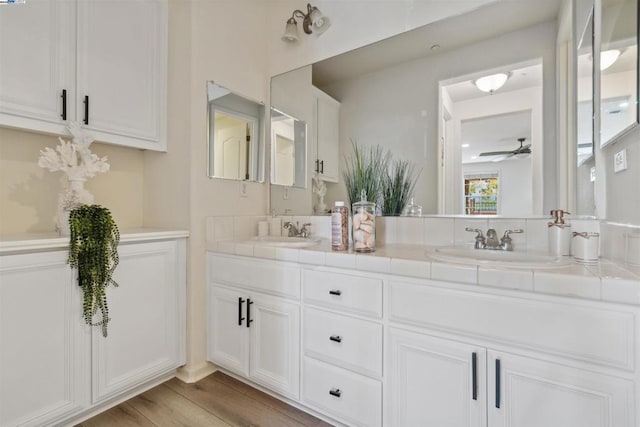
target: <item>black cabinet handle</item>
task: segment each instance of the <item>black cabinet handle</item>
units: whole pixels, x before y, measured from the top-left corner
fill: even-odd
[[[238,300],[238,325],[240,326],[242,325],[242,321],[246,318],[242,317],[242,306],[245,301],[243,298],[239,297]]]
[[[88,125],[89,123],[89,96],[87,95],[85,95],[83,103],[84,103],[84,117],[83,121],[85,125]]]
[[[331,290],[330,289],[329,294],[334,295],[340,296],[342,294],[341,290]]]
[[[500,396],[501,392],[500,387],[500,373],[501,363],[500,359],[496,359],[495,364],[495,407],[499,409],[500,407]]]
[[[329,392],[330,395],[340,398],[342,393],[343,392],[339,389],[331,389]]]
[[[477,400],[477,356],[476,352],[473,352],[472,355],[472,398],[473,400]]]
[[[324,172],[324,162],[322,159],[320,162],[320,173],[323,174]]]
[[[320,172],[319,161],[320,160],[316,159],[315,164],[315,172],[318,173]]]
[[[328,338],[332,341],[336,342],[341,343],[342,339],[342,337],[338,335],[333,335]]]
[[[67,90],[63,88],[61,96],[62,100],[62,111],[61,116],[62,120],[67,120]]]
[[[247,318],[246,325],[248,329],[253,321],[253,319],[251,319],[251,315],[250,308],[253,303],[254,302],[249,299],[247,299]]]

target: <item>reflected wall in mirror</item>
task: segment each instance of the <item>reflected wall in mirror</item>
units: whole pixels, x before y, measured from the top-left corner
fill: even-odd
[[[476,76],[496,70],[515,71],[513,64],[528,66],[539,65],[540,71],[538,117],[531,116],[531,122],[537,121],[523,145],[532,144],[530,185],[519,178],[510,178],[509,184],[531,187],[531,208],[517,212],[499,214],[517,216],[540,215],[557,205],[557,163],[555,69],[557,18],[562,0],[523,0],[515,2],[495,2],[465,14],[445,19],[398,35],[371,45],[315,63],[310,67],[275,76],[272,80],[272,99],[310,100],[306,107],[309,126],[314,129],[311,88],[315,86],[339,102],[339,166],[344,167],[344,158],[351,153],[353,140],[362,146],[380,146],[391,151],[395,159],[412,161],[422,171],[414,192],[415,203],[423,206],[423,214],[463,214],[465,205],[462,163],[459,156],[454,179],[440,178],[444,160],[447,156],[440,131],[439,83],[457,76]],[[527,87],[509,86],[518,80],[513,74],[503,89],[491,95],[481,92],[467,80],[467,89],[480,98],[494,99],[510,93],[514,99]],[[299,214],[313,214],[313,199],[309,185],[309,196],[301,200],[305,205],[283,205],[282,196],[272,190],[271,206],[284,206]],[[347,200],[344,184],[327,182],[326,204],[331,207],[334,201]],[[519,147],[520,131],[500,136],[512,151]],[[513,112],[533,111],[530,106],[508,111],[495,111],[484,116],[497,116]],[[500,196],[501,207],[508,206],[508,195],[503,191]],[[446,208],[442,200],[451,200],[451,211]],[[292,77],[306,72],[304,79]],[[496,147],[488,150],[499,151],[504,148]]]
[[[441,82],[440,129],[443,163],[439,179],[445,186],[440,192],[441,213],[447,214],[525,216],[541,211],[542,171],[537,166],[542,164],[542,129],[543,64],[537,60],[524,64],[517,64],[498,70]],[[492,197],[488,198],[486,194],[470,192],[469,180],[491,176]],[[482,77],[490,76],[498,80],[502,76],[500,87],[484,88],[489,92],[483,92],[476,84]]]
[[[207,82],[208,118],[208,176],[214,178],[255,181],[263,182],[263,163],[264,105],[236,94],[210,80]]]
[[[306,123],[276,109],[272,107],[271,112],[271,163],[272,167],[271,172],[271,184],[301,188],[306,188]]]
[[[594,27],[593,0],[581,0],[576,3],[576,38],[577,42],[576,53],[576,118],[577,122],[576,141],[576,195],[574,215],[595,215],[595,190],[594,186],[595,178],[594,133],[594,89],[593,85],[594,65],[593,61],[594,45]]]
[[[602,16],[600,58],[600,140],[601,146],[607,145],[628,132],[640,123],[639,108],[640,95],[639,80],[638,46],[640,34],[638,13],[640,0],[602,0]]]

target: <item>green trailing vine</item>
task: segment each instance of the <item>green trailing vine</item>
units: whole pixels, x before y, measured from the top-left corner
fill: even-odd
[[[86,323],[92,326],[101,326],[103,336],[107,337],[107,326],[110,321],[106,293],[106,288],[111,285],[117,287],[118,285],[112,278],[115,269],[119,262],[117,249],[120,239],[119,231],[109,210],[99,205],[84,205],[78,208],[71,210],[69,219],[70,229],[69,265],[78,270],[78,284],[83,290],[83,316]],[[100,319],[94,323],[94,318],[100,311]]]

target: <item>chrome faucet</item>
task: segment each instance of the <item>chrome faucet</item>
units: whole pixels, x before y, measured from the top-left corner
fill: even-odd
[[[288,221],[283,224],[283,228],[288,230],[288,237],[296,237],[309,238],[310,232],[307,227],[311,226],[311,223],[304,223],[300,229],[299,222],[294,225],[292,222]]]
[[[471,232],[476,232],[474,248],[477,249],[502,250],[507,251],[512,251],[514,246],[510,234],[521,233],[525,232],[522,229],[506,230],[502,238],[498,239],[496,230],[491,228],[487,230],[486,238],[483,234],[482,230],[467,227],[465,230]]]

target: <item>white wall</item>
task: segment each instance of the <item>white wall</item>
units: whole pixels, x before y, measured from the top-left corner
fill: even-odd
[[[539,58],[543,59],[543,79],[545,83],[542,106],[544,127],[540,139],[544,141],[544,194],[541,198],[543,209],[556,205],[555,182],[557,165],[556,161],[555,66],[556,22],[548,22],[460,48],[401,64],[321,88],[341,102],[340,119],[341,156],[350,152],[350,139],[355,139],[360,143],[368,145],[382,144],[393,147],[394,153],[399,153],[398,157],[417,162],[422,169],[422,192],[416,191],[417,202],[422,205],[424,214],[437,213],[437,152],[438,82],[456,76],[468,75],[480,71]],[[328,185],[327,204],[345,197],[344,185]]]

